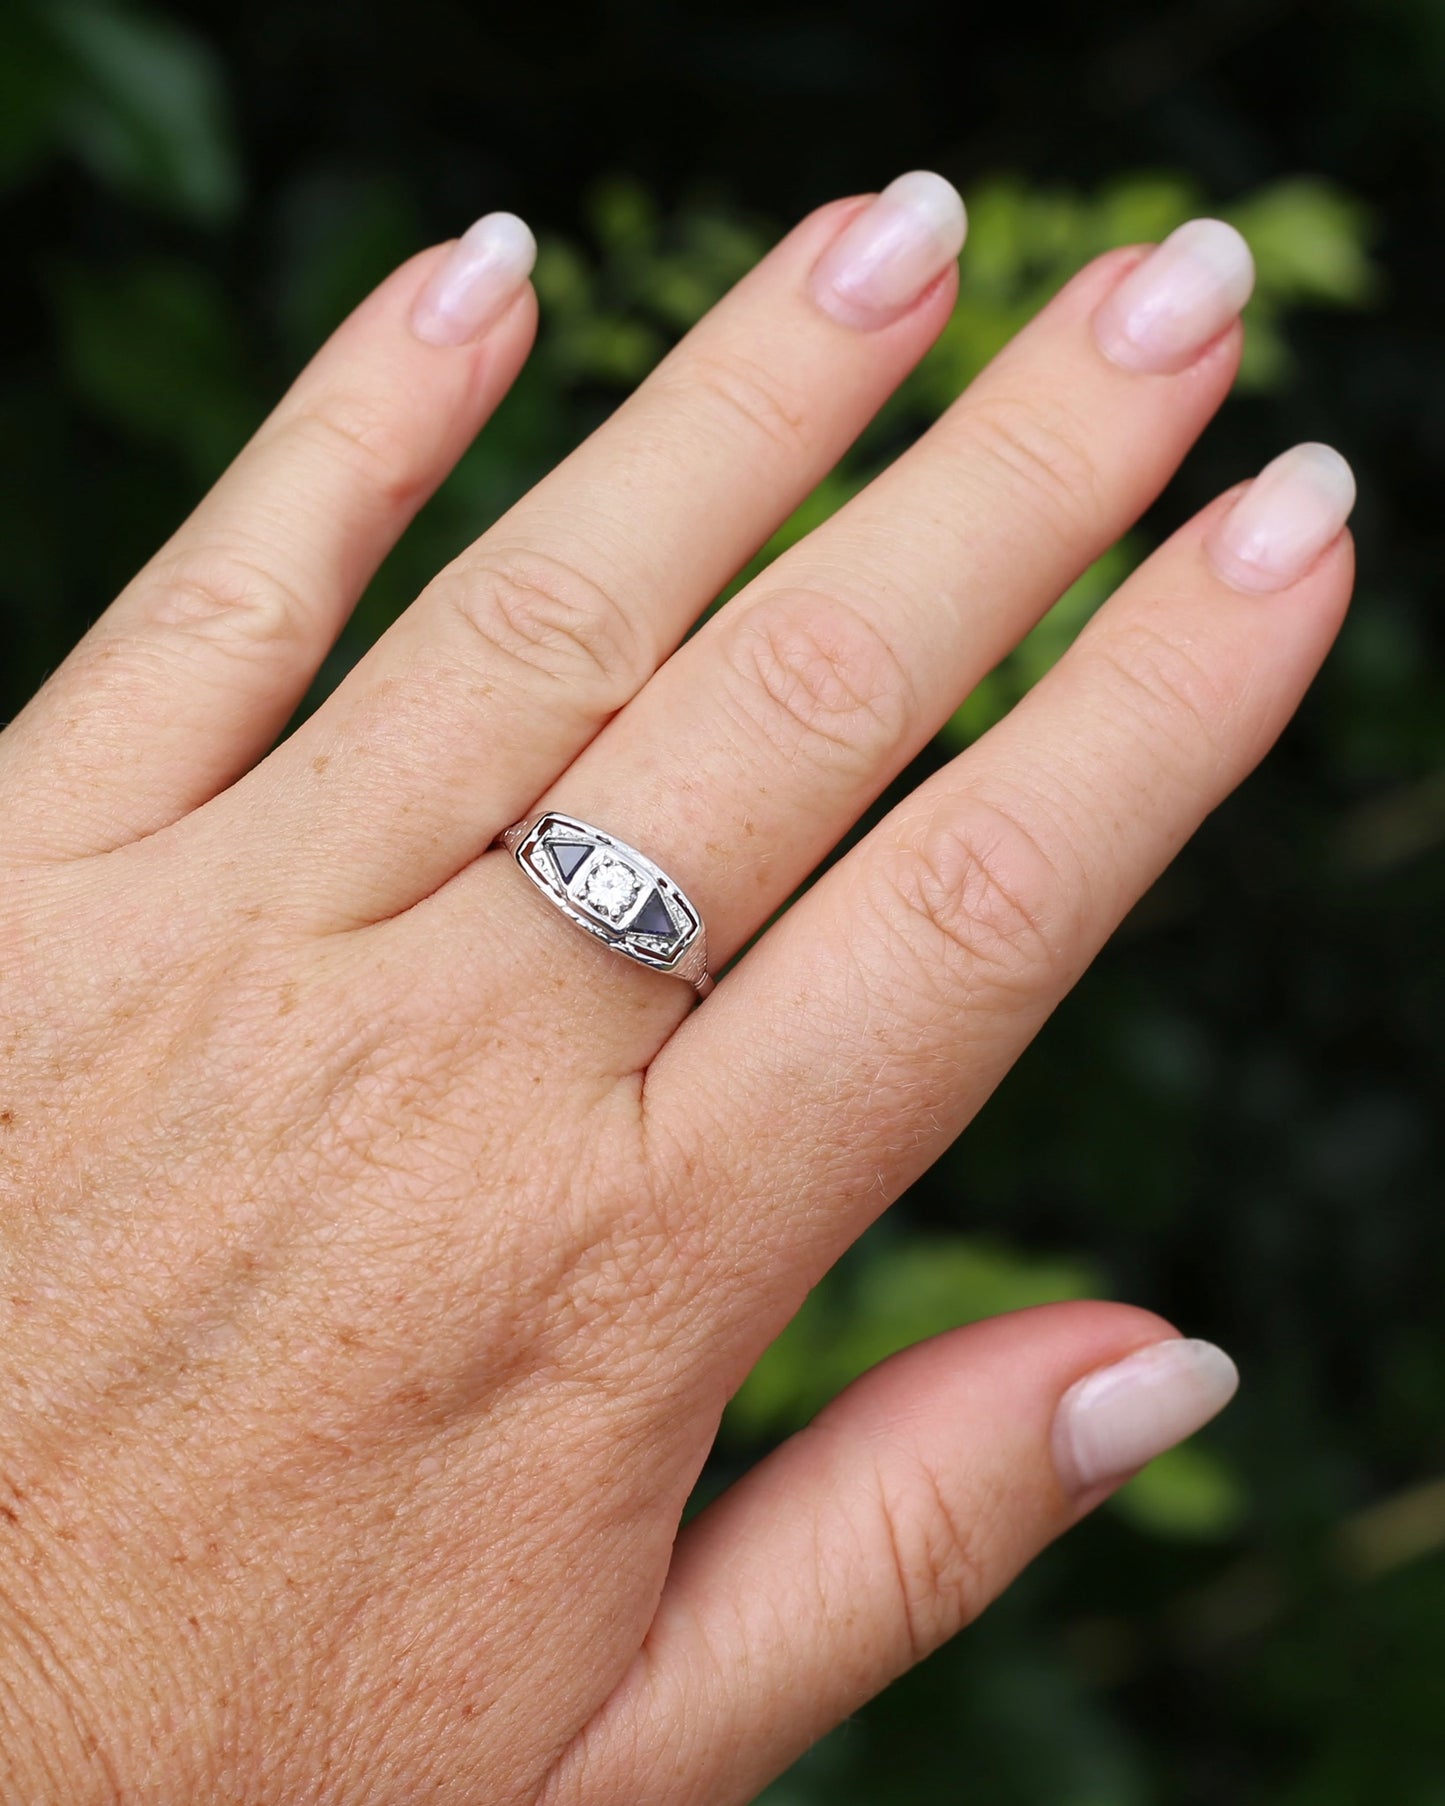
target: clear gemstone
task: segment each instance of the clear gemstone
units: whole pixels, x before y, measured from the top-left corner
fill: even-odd
[[[607,853],[597,853],[587,865],[584,879],[578,895],[579,900],[605,919],[617,924],[625,916],[641,889],[641,881],[629,867]]]

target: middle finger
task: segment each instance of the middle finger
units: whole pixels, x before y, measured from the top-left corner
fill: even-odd
[[[941,177],[915,171],[872,200],[840,202],[810,217],[713,309],[610,420],[429,585],[318,711],[210,813],[222,841],[247,843],[281,886],[272,908],[325,931],[364,923],[402,911],[459,870],[522,811],[644,681],[708,603],[834,463],[937,334],[950,310],[965,219],[960,198]]]

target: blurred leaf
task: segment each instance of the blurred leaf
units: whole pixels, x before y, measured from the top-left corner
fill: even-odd
[[[1209,1448],[1191,1441],[1156,1458],[1114,1496],[1109,1507],[1145,1533],[1168,1539],[1218,1540],[1237,1531],[1245,1514],[1245,1499],[1240,1481],[1219,1455]]]
[[[595,185],[590,195],[588,213],[591,225],[603,250],[613,254],[637,254],[649,250],[655,243],[658,231],[658,214],[653,198],[641,184],[631,178],[615,174]]]
[[[864,473],[849,470],[841,464],[825,477],[770,539],[749,571],[760,568],[789,547],[798,543],[827,520],[859,490],[865,480]]]
[[[1244,233],[1255,256],[1260,293],[1277,300],[1361,307],[1379,292],[1380,277],[1366,250],[1369,216],[1359,200],[1320,180],[1301,179],[1272,185],[1227,210],[1225,216]]]
[[[777,236],[776,231],[717,207],[689,210],[678,223],[679,251],[706,271],[710,283],[718,294],[740,278],[760,260]]]
[[[1099,247],[1157,242],[1189,218],[1199,215],[1203,205],[1194,183],[1176,173],[1133,174],[1107,184],[1100,197],[1097,210]]]
[[[843,1274],[830,1275],[810,1295],[798,1315],[764,1355],[728,1408],[727,1433],[746,1439],[798,1427],[848,1383],[896,1351],[948,1329],[1029,1305],[1088,1296],[1096,1280],[1086,1263],[1055,1257],[1030,1257],[987,1239],[932,1236],[889,1244],[885,1237],[859,1245],[863,1255]]]
[[[546,234],[541,237],[532,279],[542,307],[551,314],[575,314],[595,305],[595,285],[590,264],[582,251],[568,241]]]
[[[1063,654],[1073,642],[1081,628],[1139,562],[1142,550],[1132,534],[1119,541],[1090,566],[1021,642],[1018,647],[976,686],[939,733],[944,744],[958,748],[971,743],[1002,717]]]
[[[1157,173],[1123,176],[1092,196],[1033,189],[1012,177],[996,177],[979,185],[970,199],[970,235],[962,263],[960,299],[938,342],[908,385],[922,402],[935,408],[946,405],[1045,301],[1088,259],[1118,244],[1155,242],[1207,207],[1192,183],[1174,174]],[[1220,213],[1242,229],[1256,254],[1257,283],[1240,384],[1256,391],[1280,385],[1292,369],[1278,323],[1282,307],[1307,304],[1362,305],[1378,291],[1379,277],[1366,249],[1369,218],[1358,202],[1327,182],[1302,180],[1271,185]]]
[[[1289,381],[1294,372],[1294,364],[1274,305],[1270,298],[1257,294],[1246,310],[1243,351],[1236,386],[1238,393],[1261,393],[1280,388]]]
[[[170,18],[96,0],[49,0],[41,16],[70,61],[72,79],[64,117],[66,142],[100,179],[155,208],[209,224],[229,218],[240,200],[241,180],[227,102],[217,64],[203,43]]]
[[[1093,1278],[1086,1264],[1062,1258],[1027,1255],[989,1239],[933,1236],[905,1240],[883,1249],[861,1267],[854,1288],[851,1315],[866,1327],[866,1342],[874,1348],[873,1360],[945,1329],[1041,1303],[1086,1296]]]
[[[977,183],[971,192],[968,203],[967,279],[984,289],[1014,288],[1029,253],[1029,232],[1027,214],[1030,196],[1029,186],[1019,177],[1004,174]]]
[[[646,323],[617,314],[576,321],[552,335],[547,351],[567,376],[603,384],[630,387],[639,381],[662,356],[666,341]]]
[[[656,260],[651,269],[647,297],[648,310],[666,324],[678,330],[685,330],[697,321],[717,299],[721,289],[710,273],[688,259],[676,258]]]
[[[600,300],[607,284],[576,247],[546,236],[540,244],[534,279],[545,323],[538,354],[564,383],[583,381],[624,389],[634,384],[661,357],[666,342],[652,325]]]

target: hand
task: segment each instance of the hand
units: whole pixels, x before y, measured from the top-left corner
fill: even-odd
[[[534,332],[528,233],[504,215],[403,267],[345,323],[218,485],[0,738],[3,1248],[0,1300],[0,1776],[7,1801],[717,1803],[747,1799],[811,1740],[974,1615],[1040,1547],[1229,1397],[1229,1360],[1142,1311],[1100,1304],[1033,1311],[938,1338],[870,1374],[673,1540],[727,1397],[828,1265],[962,1129],[1143,888],[1280,732],[1339,626],[1350,582],[1348,469],[1324,447],[1298,448],[1184,528],[1127,581],[1064,659],[998,727],[903,801],[740,959],[709,999],[610,953],[548,906],[494,839],[541,801],[594,821],[652,856],[701,906],[716,970],[791,894],[988,669],[1157,493],[1230,386],[1251,271],[1238,236],[1210,222],[1087,267],[896,465],[673,649],[709,601],[828,469],[941,328],[952,302],[963,211],[938,178],[918,176],[811,216],[696,328],[611,421],[435,579],[313,716],[271,749],[373,568],[512,382]]]

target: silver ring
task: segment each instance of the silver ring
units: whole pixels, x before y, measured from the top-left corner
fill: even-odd
[[[498,843],[512,853],[522,871],[567,918],[617,952],[650,969],[686,979],[702,998],[714,987],[707,965],[706,936],[701,915],[679,886],[638,850],[578,818],[552,810],[536,812],[505,830]]]

